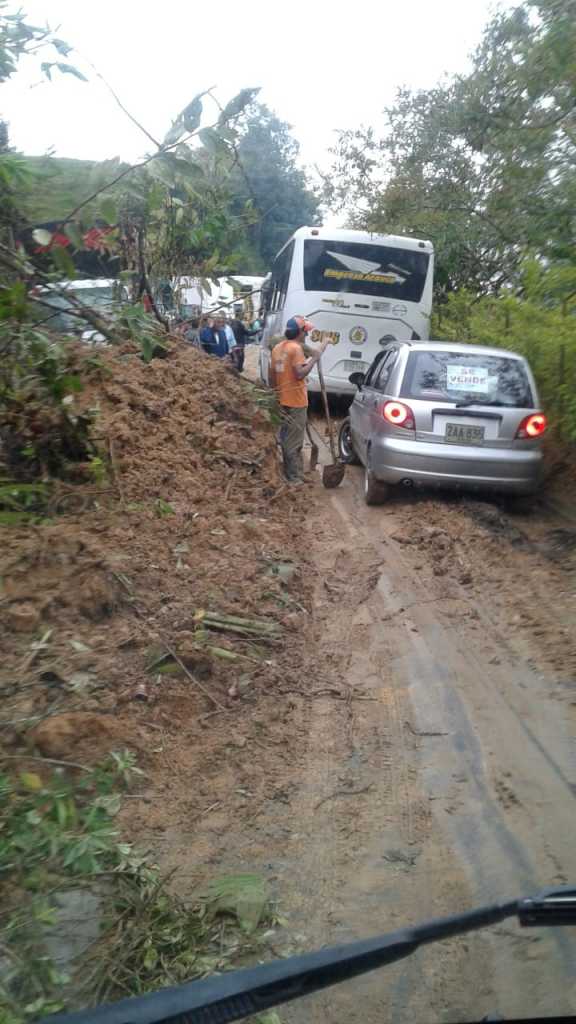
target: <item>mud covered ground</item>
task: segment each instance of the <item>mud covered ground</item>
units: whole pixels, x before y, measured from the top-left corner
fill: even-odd
[[[324,491],[319,481],[307,494],[309,508],[302,534],[305,579],[313,589],[311,616],[301,619],[293,639],[293,663],[271,689],[264,687],[243,717],[217,717],[210,735],[220,743],[196,775],[196,750],[207,734],[194,723],[171,733],[168,754],[174,774],[131,806],[127,825],[143,836],[184,888],[207,874],[251,868],[263,872],[277,894],[286,926],[274,942],[278,955],[359,937],[576,879],[576,848],[574,827],[576,691],[575,605],[576,533],[565,490],[527,515],[511,515],[500,505],[476,499],[400,494],[383,508],[367,509],[361,495],[361,470],[351,467],[338,491]],[[575,939],[566,932],[522,932],[512,922],[483,933],[426,949],[409,961],[282,1010],[282,1020],[298,1023],[476,1019],[496,1011],[512,1017],[575,1011]]]
[[[574,731],[576,723],[576,530],[565,495],[520,517],[491,502],[400,493],[383,508],[363,505],[360,469],[349,468],[338,491],[324,491],[319,480],[296,495],[282,491],[270,453],[269,468],[255,479],[227,463],[217,481],[195,489],[193,503],[167,481],[154,484],[150,498],[168,500],[178,514],[115,521],[98,534],[99,519],[83,520],[85,551],[104,543],[107,577],[128,579],[136,605],[120,596],[107,622],[74,616],[62,633],[60,605],[49,605],[40,622],[69,644],[75,637],[102,656],[95,668],[103,687],[83,696],[91,714],[138,747],[147,776],[120,816],[125,833],[153,853],[180,892],[187,894],[207,878],[238,869],[260,872],[270,881],[284,922],[271,942],[278,955],[340,942],[576,880]],[[481,934],[427,948],[403,963],[281,1010],[282,1020],[297,1023],[473,1020],[496,1011],[511,1017],[576,1011],[576,942],[571,931],[522,931],[509,921]],[[210,600],[226,612],[271,615],[282,627],[281,643],[245,653],[256,659],[241,669],[210,663],[202,680],[219,702],[216,706],[181,676],[158,678],[145,674],[149,645],[189,632],[194,609]],[[234,427],[229,412],[197,453],[200,466]],[[271,437],[257,434],[255,423],[238,443],[252,460]],[[30,658],[30,636],[13,633],[10,649],[17,658]],[[38,688],[25,715],[54,718],[52,704],[37,706]],[[39,609],[32,577],[22,572],[18,584],[29,583],[24,601]],[[119,449],[130,480],[143,458]],[[48,558],[60,550],[52,535],[35,539]],[[147,475],[123,501],[144,501]],[[69,702],[67,688],[52,680],[51,694]],[[87,757],[86,741],[61,749]],[[31,667],[59,674],[44,656]],[[71,562],[70,588],[80,579]],[[136,697],[142,680],[148,696]]]

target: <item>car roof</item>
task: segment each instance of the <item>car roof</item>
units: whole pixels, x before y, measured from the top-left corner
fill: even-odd
[[[444,352],[448,352],[460,354],[471,354],[495,356],[503,356],[520,360],[525,359],[522,355],[516,352],[498,347],[484,346],[461,342],[443,342],[431,340],[426,341],[402,342],[408,347],[420,350]]]

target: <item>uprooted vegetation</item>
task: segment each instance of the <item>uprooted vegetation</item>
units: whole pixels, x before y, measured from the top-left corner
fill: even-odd
[[[9,440],[3,431],[3,471],[13,504],[0,498],[3,511],[0,608],[3,804],[2,884],[23,892],[31,874],[33,898],[25,919],[14,919],[15,959],[29,942],[30,924],[54,915],[45,892],[76,886],[75,875],[113,871],[115,918],[100,911],[116,938],[110,947],[96,939],[90,949],[92,985],[78,996],[78,1004],[151,988],[221,968],[261,949],[256,929],[247,938],[241,910],[228,930],[196,901],[185,912],[178,899],[207,877],[200,864],[195,882],[165,884],[121,837],[127,813],[117,814],[118,762],[140,765],[139,790],[151,781],[170,796],[175,761],[166,763],[166,752],[183,730],[197,730],[192,749],[199,781],[197,793],[210,792],[212,774],[222,762],[222,748],[239,717],[252,715],[260,689],[270,692],[299,661],[288,643],[304,616],[305,590],[296,553],[303,499],[284,488],[277,468],[275,411],[269,395],[189,346],[168,343],[166,357],[145,363],[133,344],[91,349],[64,341],[51,355],[50,380],[65,381],[46,397],[45,382],[30,374],[25,387],[43,393],[38,405],[21,403]],[[30,988],[10,966],[7,1021],[16,1021],[71,1002],[67,978],[36,949],[40,973]],[[15,881],[15,851],[25,848],[36,858],[40,834],[51,852],[46,869],[23,858]],[[227,909],[236,885],[251,906],[258,881],[225,882],[220,909]],[[66,431],[79,425],[87,444],[81,452],[67,444]],[[131,818],[128,835],[138,843],[138,827]],[[258,920],[269,914],[260,895]],[[135,922],[128,945],[125,927]]]
[[[75,771],[76,779],[60,769],[48,771],[45,764],[37,771],[23,771],[10,775],[0,772],[0,813],[3,833],[0,848],[0,888],[3,910],[3,953],[0,982],[0,1019],[6,1024],[16,1024],[67,1008],[84,1006],[176,984],[236,965],[266,951],[267,931],[276,921],[264,882],[257,876],[249,874],[220,878],[196,893],[187,904],[176,896],[149,860],[121,838],[114,821],[122,802],[121,791],[139,771],[131,754],[115,753],[93,769]]]

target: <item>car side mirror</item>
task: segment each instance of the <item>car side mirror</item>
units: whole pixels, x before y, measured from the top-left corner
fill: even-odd
[[[349,375],[349,382],[356,386],[360,391],[365,379],[365,373],[357,371]]]

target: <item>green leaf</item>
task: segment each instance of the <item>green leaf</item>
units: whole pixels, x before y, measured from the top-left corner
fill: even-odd
[[[200,123],[203,108],[202,101],[202,97],[206,94],[202,93],[196,96],[182,111],[173,123],[165,137],[164,142],[165,145],[171,145],[178,141],[183,134],[195,132]]]
[[[228,153],[228,148],[225,142],[214,128],[204,128],[199,133],[199,137],[206,149],[212,154],[217,156],[223,153]]]
[[[260,92],[260,88],[244,88],[226,105],[219,118],[219,123],[224,124],[229,120],[237,116],[255,99],[256,95]]]
[[[32,237],[36,243],[42,246],[49,246],[52,240],[52,233],[44,229],[39,228],[32,231]]]
[[[199,165],[175,158],[172,164],[176,178],[180,177],[184,181],[195,184],[201,179],[205,177],[203,169]]]
[[[116,204],[111,197],[106,197],[101,202],[99,211],[102,218],[110,225],[116,224],[118,217]]]
[[[65,233],[76,249],[82,249],[84,244],[80,230],[75,223],[70,223],[65,226]]]
[[[82,81],[87,82],[88,80],[79,70],[72,65],[67,64],[63,63],[57,63],[56,66],[61,73],[66,74],[70,74]]]
[[[162,154],[151,161],[148,165],[148,171],[152,176],[167,186],[172,188],[175,184],[174,169],[169,159],[170,154]]]
[[[51,69],[53,64],[49,62],[41,62],[41,70],[43,74],[47,77],[50,82],[51,80]]]
[[[182,112],[179,119],[183,123],[187,133],[194,132],[198,127],[200,123],[203,108],[202,99],[204,92],[194,97],[191,102]]]
[[[238,138],[239,132],[230,126],[222,125],[218,127],[218,132],[221,138],[231,143],[235,142]]]
[[[220,913],[227,913],[236,916],[242,929],[247,932],[255,931],[263,917],[267,906],[268,899],[265,883],[259,876],[250,874],[226,876],[211,882],[200,897],[206,905],[207,910],[214,916]]]
[[[23,787],[30,791],[41,791],[43,788],[43,781],[37,773],[25,772],[20,773],[20,781]]]
[[[51,42],[55,48],[62,56],[66,57],[72,51],[72,47],[71,47],[64,41],[55,37]]]

